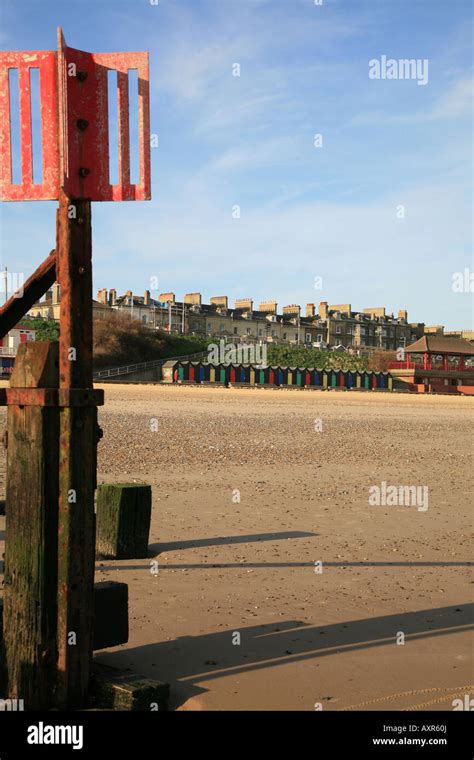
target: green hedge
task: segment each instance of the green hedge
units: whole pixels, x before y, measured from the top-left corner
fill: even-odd
[[[321,349],[308,349],[303,347],[297,348],[282,346],[268,346],[267,364],[271,366],[281,366],[305,368],[332,369],[347,371],[365,371],[368,367],[368,361],[367,357],[360,357],[341,352],[337,352]]]

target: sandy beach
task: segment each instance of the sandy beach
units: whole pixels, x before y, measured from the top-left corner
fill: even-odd
[[[452,709],[452,700],[474,692],[471,664],[472,580],[469,545],[472,525],[472,398],[394,394],[224,389],[143,385],[106,385],[106,402],[98,416],[105,435],[99,446],[99,482],[148,482],[154,487],[149,559],[96,562],[96,580],[121,580],[130,586],[130,639],[128,644],[96,654],[97,659],[171,683],[171,709],[222,710],[375,710]],[[382,483],[428,488],[427,508],[369,504],[369,488]],[[0,544],[4,536],[4,518],[0,518]],[[152,560],[158,560],[158,573],[153,572]]]

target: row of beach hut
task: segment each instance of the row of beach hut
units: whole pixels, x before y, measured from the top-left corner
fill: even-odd
[[[326,370],[307,368],[271,366],[265,368],[253,365],[223,364],[215,365],[202,362],[170,361],[164,364],[162,372],[162,382],[175,383],[198,384],[207,383],[237,386],[293,387],[310,387],[328,389],[393,390],[393,378],[389,373],[369,371],[364,372],[354,371]]]

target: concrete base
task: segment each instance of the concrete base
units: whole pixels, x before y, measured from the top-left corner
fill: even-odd
[[[91,693],[92,705],[97,709],[105,709],[123,711],[166,711],[168,707],[169,691],[169,685],[161,682],[147,679],[137,674],[122,671],[94,662],[93,667],[93,673],[91,685]]]

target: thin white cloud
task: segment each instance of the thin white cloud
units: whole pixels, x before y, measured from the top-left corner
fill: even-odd
[[[256,208],[243,207],[241,220],[232,219],[231,210],[217,198],[200,201],[198,186],[194,187],[193,202],[164,207],[158,218],[144,210],[133,224],[127,223],[128,239],[134,239],[134,266],[144,273],[155,268],[169,283],[171,275],[182,280],[184,272],[189,285],[198,289],[217,278],[220,283],[229,282],[237,267],[239,283],[243,290],[264,296],[267,282],[284,299],[287,285],[295,288],[293,280],[296,267],[300,299],[308,298],[315,275],[324,274],[334,297],[351,297],[350,293],[362,293],[359,297],[366,299],[378,279],[385,289],[397,290],[414,306],[421,290],[428,288],[440,298],[446,283],[438,279],[439,272],[454,267],[468,256],[465,246],[468,230],[467,200],[459,186],[405,188],[366,204],[317,202],[296,204],[275,208],[270,204]],[[115,240],[118,262],[126,245],[120,230],[110,230],[103,240],[109,248]],[[406,218],[400,221],[395,214],[400,202],[406,207]],[[452,219],[456,217],[460,220],[454,229]]]
[[[449,88],[439,96],[435,103],[429,108],[423,111],[414,108],[408,113],[391,113],[386,111],[370,111],[359,114],[352,119],[351,124],[356,125],[383,124],[411,124],[454,120],[473,113],[473,80],[469,78],[463,78],[457,81],[450,83]],[[392,83],[387,81],[386,86],[390,87]]]
[[[463,79],[454,83],[450,90],[444,94],[428,116],[426,120],[433,120],[458,118],[473,112],[473,81],[470,77],[469,79]]]
[[[227,150],[208,164],[205,170],[212,171],[221,171],[236,170],[261,167],[267,165],[275,166],[281,163],[290,161],[295,152],[294,140],[290,137],[274,139],[262,142],[256,142],[252,144],[247,143],[238,147]]]
[[[221,43],[199,46],[196,50],[196,45],[190,39],[188,43],[182,42],[166,57],[160,61],[159,81],[162,88],[168,90],[177,100],[181,98],[192,101],[200,101],[209,95],[217,82],[228,76],[230,85],[232,81],[232,64],[244,55],[248,55],[247,41],[235,42],[229,45]]]

